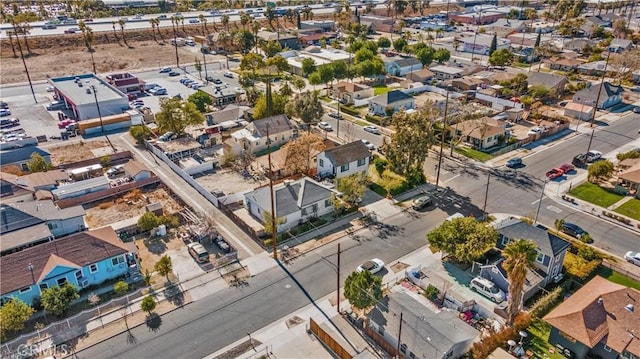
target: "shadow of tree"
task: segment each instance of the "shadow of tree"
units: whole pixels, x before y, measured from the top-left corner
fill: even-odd
[[[165,296],[166,297],[168,302],[176,306],[181,306],[183,305],[185,300],[184,293],[179,285],[173,285],[171,286],[166,288],[164,292]]]
[[[162,319],[161,316],[154,312],[154,313],[149,314],[146,318],[145,322],[150,331],[154,332],[154,333],[158,331],[162,323]]]
[[[156,238],[149,238],[144,240],[143,242],[149,252],[155,254],[159,254],[157,255],[164,253],[167,249],[166,242],[161,239],[163,238],[154,237]]]
[[[137,343],[137,339],[136,338],[130,330],[127,330],[127,335],[126,340],[128,345],[129,344],[133,345]]]

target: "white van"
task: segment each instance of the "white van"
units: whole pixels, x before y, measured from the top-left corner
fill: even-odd
[[[456,213],[446,218],[446,221],[450,221],[456,218],[462,218],[465,216],[460,213]]]
[[[480,277],[476,277],[471,281],[470,286],[471,290],[479,293],[497,303],[500,303],[505,300],[505,293],[492,282],[490,280]]]

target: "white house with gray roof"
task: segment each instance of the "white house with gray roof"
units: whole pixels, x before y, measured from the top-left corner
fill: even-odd
[[[423,66],[421,62],[417,58],[411,57],[395,57],[391,58],[386,58],[383,60],[386,73],[395,76],[404,76],[412,72],[420,70]]]
[[[393,90],[386,93],[374,97],[369,100],[369,112],[378,115],[385,116],[387,115],[386,110],[389,107],[393,109],[393,113],[397,112],[403,109],[406,110],[415,108],[415,99],[411,96],[399,90]]]
[[[274,149],[297,137],[298,133],[297,127],[290,121],[286,115],[282,114],[266,118],[255,120],[249,124],[246,128],[240,130],[232,133],[231,138],[225,142],[230,146],[233,153],[240,154],[244,149],[253,153],[267,149],[267,130],[269,134],[268,138],[271,142],[270,143],[271,148]]]
[[[340,178],[359,173],[367,174],[371,153],[361,140],[357,140],[353,142],[328,149],[322,152],[317,155],[317,172],[320,177],[331,177]]]
[[[582,104],[588,106],[594,106],[597,98],[598,101],[597,109],[606,109],[621,103],[623,99],[622,97],[624,90],[621,86],[616,86],[608,82],[604,82],[603,84],[592,85],[590,84],[585,88],[575,93],[572,99],[574,103]],[[600,93],[598,98],[599,91]]]
[[[289,180],[275,186],[274,187],[275,214],[277,218],[282,218],[283,222],[278,225],[277,231],[281,232],[305,222],[314,217],[319,217],[332,212],[333,208],[330,199],[332,193],[338,193],[307,177],[294,181]],[[264,223],[264,217],[266,213],[271,212],[271,195],[269,185],[244,194],[244,203],[249,213],[260,221]]]
[[[489,53],[493,39],[493,35],[487,35],[479,34],[474,36],[462,37],[458,40],[463,44],[462,49],[463,52],[469,52],[484,55],[489,55]],[[511,44],[510,40],[498,37],[497,38],[497,45],[496,50],[505,49],[509,49]]]
[[[434,73],[435,77],[439,80],[448,80],[462,77],[464,70],[463,68],[443,65],[438,65],[430,68],[429,70]]]

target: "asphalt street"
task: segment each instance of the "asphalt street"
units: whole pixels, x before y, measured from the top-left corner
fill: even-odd
[[[249,285],[241,288],[228,288],[162,316],[162,325],[154,331],[144,325],[131,329],[131,335],[124,333],[77,353],[77,358],[190,358],[203,357],[218,350],[250,333],[278,320],[308,304],[335,291],[337,243],[333,242],[301,257],[285,267],[291,274],[278,267],[259,274],[248,280]],[[341,239],[341,283],[358,265],[371,258],[377,257],[389,263],[423,246],[426,241],[426,233],[451,214],[461,210],[448,201],[436,202],[439,207],[425,212],[402,212],[383,221],[391,228],[381,230],[367,229],[358,232],[358,240],[347,237]],[[477,208],[464,208],[476,212]],[[135,339],[134,343],[130,340],[131,336]]]

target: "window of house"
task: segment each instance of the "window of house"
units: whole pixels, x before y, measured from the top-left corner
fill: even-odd
[[[501,235],[501,241],[502,245],[506,246],[509,242],[509,238],[505,236]]]
[[[19,290],[20,293],[25,293],[31,291],[31,287],[26,287]]]
[[[21,166],[22,170],[26,172],[30,171],[29,170],[28,165],[26,163],[22,163]]]
[[[349,170],[349,165],[348,163],[342,166],[341,167],[341,172],[345,172]]]
[[[401,352],[406,354],[407,349],[407,345],[403,343],[400,346],[400,350]]]
[[[47,225],[49,229],[56,229],[58,227],[57,223],[49,222],[48,221]]]
[[[361,159],[359,159],[357,163],[357,166],[361,166],[365,165],[366,160],[363,158]]]
[[[545,255],[543,253],[539,252],[538,253],[538,257],[537,255],[536,261],[540,263],[543,263]]]
[[[82,277],[82,272],[80,271],[76,271],[75,275],[76,279],[78,279]]]
[[[318,211],[318,206],[317,204],[313,204],[312,207],[312,212],[315,213]]]
[[[113,266],[117,266],[119,264],[124,263],[124,257],[122,256],[117,256],[119,257],[112,258],[112,264]]]
[[[324,167],[324,161],[323,159],[319,159],[318,162],[320,167]]]
[[[94,263],[89,266],[90,273],[94,273],[98,271],[98,268],[97,263]]]
[[[57,280],[58,287],[59,286],[60,286],[64,285],[67,281],[66,277],[64,277]]]
[[[324,204],[325,208],[327,207],[331,207],[332,205],[330,200],[328,199],[326,200],[325,200]]]
[[[384,335],[384,329],[381,325],[379,328],[378,326],[378,332],[380,335]]]
[[[610,346],[604,345],[604,350],[608,352],[611,352],[612,350],[612,348],[608,347]]]
[[[412,352],[411,351],[410,356],[411,359],[415,359],[416,358],[414,353]]]
[[[41,283],[40,285],[39,283],[39,287],[42,291],[43,290],[48,288],[48,284],[46,283]]]

